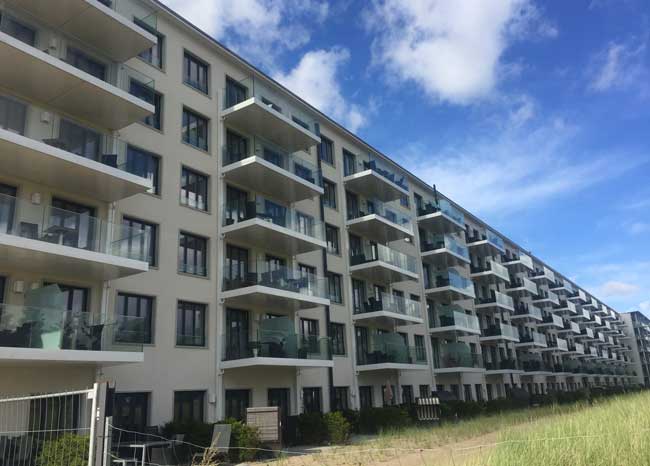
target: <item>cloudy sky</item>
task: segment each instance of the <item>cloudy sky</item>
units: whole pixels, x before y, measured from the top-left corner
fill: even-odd
[[[164,0],[168,5],[326,113],[539,256],[620,311],[641,308],[650,316],[650,4],[645,0],[578,0],[570,1],[500,0],[175,0]]]

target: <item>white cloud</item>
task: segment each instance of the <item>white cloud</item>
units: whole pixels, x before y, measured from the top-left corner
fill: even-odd
[[[317,50],[306,53],[295,67],[287,73],[275,73],[274,78],[312,105],[341,123],[352,131],[356,131],[367,122],[366,116],[358,106],[350,103],[343,95],[338,79],[341,72],[341,67],[350,59],[350,54],[346,49],[334,48],[329,50]]]
[[[536,103],[530,96],[522,95],[515,99],[514,105],[510,112],[510,122],[513,127],[517,128],[528,122],[534,118],[536,114]]]
[[[274,67],[274,59],[280,53],[297,49],[310,41],[310,32],[305,23],[321,23],[329,16],[329,3],[323,0],[162,0],[171,8],[177,11],[204,31],[247,58],[270,68]]]
[[[645,313],[650,313],[650,300],[645,301],[641,302],[635,307],[637,308],[633,309],[631,310],[639,310]]]
[[[628,225],[625,228],[627,232],[633,235],[636,235],[645,233],[650,232],[650,223],[642,222],[632,222]]]
[[[629,283],[618,281],[607,281],[598,288],[598,295],[606,298],[609,297],[616,297],[627,296],[636,294],[639,290],[639,286]]]
[[[647,81],[650,75],[645,59],[647,44],[647,40],[638,41],[632,40],[626,43],[618,42],[611,42],[594,56],[588,72],[590,78],[589,89],[595,92],[603,92],[613,90],[623,90],[634,89],[643,95],[648,94],[648,86]]]
[[[637,158],[620,154],[591,154],[587,157],[580,157],[575,152],[574,140],[577,130],[559,118],[532,127],[528,126],[520,130],[509,128],[500,133],[477,139],[468,138],[457,145],[450,145],[434,152],[428,145],[414,144],[396,153],[406,167],[428,183],[435,183],[439,190],[470,210],[480,214],[505,215],[518,210],[529,209],[553,198],[584,189],[606,179],[617,176],[642,161]],[[618,157],[619,163],[613,168],[611,163],[612,157]]]
[[[369,31],[375,34],[373,45],[373,60],[375,64],[384,68],[396,80],[416,83],[433,99],[459,104],[468,104],[488,96],[497,84],[502,57],[510,42],[529,34],[534,23],[534,34],[547,37],[557,36],[557,28],[549,24],[540,27],[541,13],[527,0],[494,0],[490,1],[458,0],[375,0],[366,13],[366,23]]]

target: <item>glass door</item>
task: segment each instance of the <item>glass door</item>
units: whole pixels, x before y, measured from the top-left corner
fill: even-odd
[[[95,217],[95,209],[91,207],[60,199],[53,198],[48,227],[46,232],[46,237],[51,241],[56,243],[81,249],[93,249],[96,232]]]
[[[253,212],[247,212],[248,200],[248,192],[228,186],[226,192],[226,207],[225,211],[226,225],[230,225],[240,221],[246,220],[252,216]]]
[[[230,130],[227,130],[226,137],[226,157],[225,164],[233,163],[241,160],[249,156],[248,143],[248,139]]]
[[[224,285],[225,290],[230,290],[239,288],[247,285],[249,280],[248,279],[248,250],[227,244],[226,251],[226,258],[224,274]]]
[[[268,406],[277,407],[279,408],[280,421],[283,432],[286,427],[286,421],[290,414],[290,388],[269,388],[267,393],[268,399],[267,398]]]
[[[11,233],[13,229],[14,216],[15,214],[16,200],[17,188],[8,185],[0,184],[0,233]]]
[[[248,354],[249,340],[249,315],[248,311],[233,309],[227,309],[226,314],[226,360],[240,359],[252,356]]]
[[[348,215],[348,219],[353,219],[359,217],[361,214],[359,210],[359,203],[357,195],[353,194],[346,190],[346,204]]]
[[[368,329],[364,327],[355,327],[356,337],[357,360],[357,364],[362,365],[367,364],[368,360],[369,349],[368,334]]]

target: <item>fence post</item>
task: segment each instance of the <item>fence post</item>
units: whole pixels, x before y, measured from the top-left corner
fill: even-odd
[[[108,393],[108,383],[94,383],[94,392],[93,409],[91,421],[90,440],[90,450],[88,466],[103,466],[104,456],[104,445],[107,397]]]

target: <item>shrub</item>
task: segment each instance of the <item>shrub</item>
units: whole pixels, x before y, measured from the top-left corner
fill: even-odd
[[[68,433],[61,436],[55,439],[45,441],[35,463],[39,466],[57,466],[61,465],[72,466],[85,466],[88,464],[89,446],[89,438],[86,436]]]
[[[325,414],[323,418],[327,428],[328,438],[330,444],[345,444],[349,439],[351,428],[350,424],[341,412],[331,412],[326,414]]]
[[[210,446],[212,440],[213,424],[191,421],[189,422],[170,422],[164,425],[161,430],[161,435],[166,438],[170,439],[179,434],[184,434],[183,443],[174,445],[174,451],[177,457],[185,461],[189,461],[194,453],[198,453],[197,448],[190,445],[191,444],[206,448]]]
[[[470,401],[451,400],[441,403],[441,416],[448,419],[457,418],[470,418],[478,416],[482,414],[486,411],[486,407],[485,403]]]
[[[360,415],[359,411],[349,409],[342,411],[342,414],[349,423],[351,428],[351,432],[355,433],[359,433],[359,427]]]
[[[227,419],[225,422],[231,425],[232,429],[230,446],[232,447],[229,453],[229,457],[232,462],[241,462],[254,461],[260,454],[260,450],[255,450],[262,447],[257,428],[248,425],[242,422],[231,419]]]
[[[397,407],[385,407],[381,408],[366,408],[360,411],[359,416],[359,432],[366,434],[375,434],[384,430],[390,430],[403,428],[409,426],[412,421],[407,410]]]
[[[304,445],[318,445],[325,444],[328,440],[328,428],[322,414],[318,413],[303,413],[298,416],[298,441]]]

